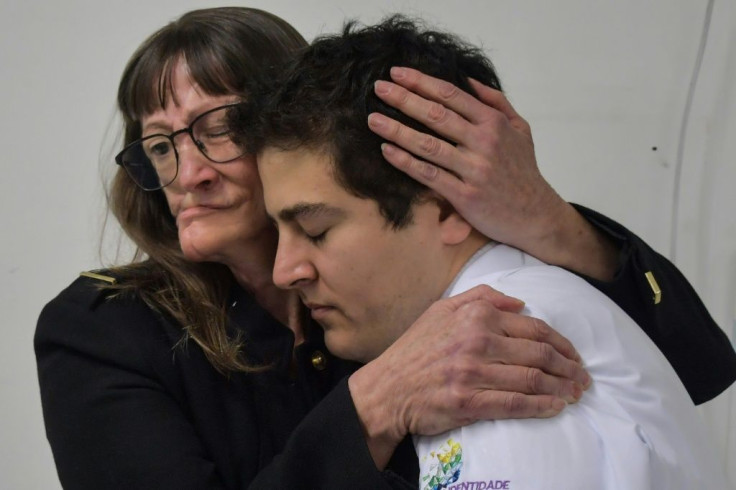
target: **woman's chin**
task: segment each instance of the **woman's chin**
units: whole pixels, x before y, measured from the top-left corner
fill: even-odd
[[[182,244],[181,250],[183,254],[186,259],[193,262],[197,262],[214,261],[215,254],[206,247],[198,247],[191,244]]]
[[[223,244],[218,242],[217,238],[214,233],[202,233],[201,230],[192,230],[190,226],[184,230],[180,230],[179,235],[180,244],[183,255],[189,260],[194,262],[213,261],[217,261],[216,258],[221,250]]]
[[[248,247],[255,247],[272,246],[266,238],[274,235],[272,247],[275,249],[277,238],[274,228],[264,219],[262,225],[259,221],[255,227],[252,222],[246,226],[239,222],[233,225],[232,221],[196,220],[179,227],[178,233],[181,250],[186,258],[191,261],[200,262],[205,261],[227,263],[230,258],[242,257]]]

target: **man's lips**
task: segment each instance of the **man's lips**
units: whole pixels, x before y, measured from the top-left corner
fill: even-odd
[[[314,320],[318,321],[323,318],[330,313],[336,309],[332,306],[328,305],[309,302],[305,302],[305,306],[310,309],[311,315]]]

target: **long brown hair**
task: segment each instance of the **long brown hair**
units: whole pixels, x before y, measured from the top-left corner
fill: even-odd
[[[245,100],[254,87],[268,79],[270,73],[281,66],[307,43],[295,29],[279,17],[258,9],[227,7],[191,11],[154,33],[135,52],[124,70],[118,90],[118,105],[124,120],[124,146],[141,137],[141,117],[163,107],[174,94],[171,83],[173,71],[179,61],[185,62],[193,82],[210,95],[236,95]],[[223,264],[189,262],[181,252],[176,226],[162,191],[146,192],[137,187],[122,168],[118,168],[109,188],[109,206],[125,232],[138,247],[132,263],[113,269],[119,283],[111,287],[119,292],[136,294],[155,310],[173,319],[183,328],[182,343],[190,339],[200,346],[213,366],[221,372],[253,370],[241,356],[239,339],[227,334],[226,299],[235,279]]]

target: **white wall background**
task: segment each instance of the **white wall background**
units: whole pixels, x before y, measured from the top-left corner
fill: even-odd
[[[736,6],[733,0],[715,0],[707,41],[683,139],[679,136],[707,12],[708,1],[667,0],[600,2],[585,0],[530,1],[498,0],[412,1],[316,0],[253,0],[248,5],[268,9],[293,23],[307,38],[337,29],[345,17],[357,17],[369,24],[396,10],[415,14],[484,46],[497,66],[514,105],[532,123],[540,166],[551,183],[569,200],[586,204],[628,225],[659,250],[674,259],[700,293],[716,320],[733,338],[736,327],[736,137]],[[216,4],[194,0],[42,1],[4,0],[0,6],[0,98],[0,133],[3,188],[0,194],[0,312],[3,331],[0,353],[0,487],[10,489],[59,489],[43,428],[32,347],[34,326],[40,308],[83,270],[101,266],[98,245],[105,211],[100,181],[109,174],[115,150],[114,99],[119,75],[130,54],[149,33],[187,10]],[[736,392],[734,387],[702,409],[735,483],[736,473]],[[678,179],[679,203],[673,202]],[[114,258],[108,247],[104,261]]]

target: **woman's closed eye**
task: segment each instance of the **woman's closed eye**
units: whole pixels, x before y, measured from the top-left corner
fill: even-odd
[[[218,126],[212,127],[206,129],[200,136],[202,140],[208,141],[214,141],[226,139],[229,140],[231,133],[230,128],[226,125],[222,125]]]

